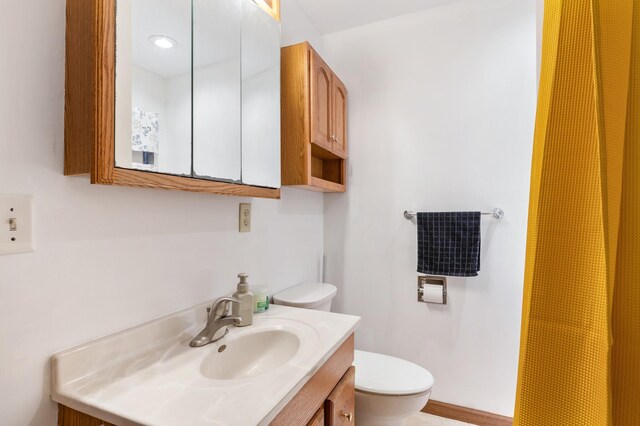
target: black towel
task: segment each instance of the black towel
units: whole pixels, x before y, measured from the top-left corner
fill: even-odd
[[[431,275],[461,276],[466,277],[477,276],[480,269],[481,225],[481,212],[425,212],[417,214],[418,242],[418,272]]]

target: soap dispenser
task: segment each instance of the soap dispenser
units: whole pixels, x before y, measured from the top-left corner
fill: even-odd
[[[232,314],[239,316],[243,319],[235,325],[242,327],[251,325],[253,321],[254,299],[253,295],[249,290],[249,285],[247,281],[248,275],[245,273],[241,273],[237,276],[241,279],[237,286],[237,291],[232,295],[241,301],[232,305]]]

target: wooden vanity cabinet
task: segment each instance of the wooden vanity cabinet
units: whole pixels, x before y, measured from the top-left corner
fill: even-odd
[[[63,405],[59,404],[58,409],[58,420],[57,425],[60,426],[117,426],[112,424],[67,407]]]
[[[355,367],[350,367],[327,398],[323,407],[318,410],[307,426],[340,426],[353,425],[355,420],[354,418],[355,410]]]
[[[324,408],[320,408],[316,413],[309,423],[308,422],[307,426],[324,426],[325,424],[325,417]]]
[[[326,400],[324,412],[325,412],[325,424],[335,426],[353,424],[354,419],[355,399],[355,368],[351,366],[347,372]]]
[[[354,338],[353,333],[320,368],[285,407],[281,411],[271,423],[270,426],[315,425],[323,425],[328,426],[353,424],[355,421],[354,417],[355,389],[355,370],[353,366],[354,354]]]
[[[346,192],[347,136],[347,103],[348,93],[345,85],[329,67],[308,42],[282,48],[281,60],[281,119],[282,139],[281,143],[282,155],[282,184],[322,192]]]

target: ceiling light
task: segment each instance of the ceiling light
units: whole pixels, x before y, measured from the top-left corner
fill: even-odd
[[[155,35],[150,37],[149,36],[149,41],[159,48],[165,49],[169,49],[173,48],[177,45],[176,41],[166,36],[160,35]]]

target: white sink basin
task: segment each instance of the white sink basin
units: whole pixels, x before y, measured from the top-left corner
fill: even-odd
[[[203,376],[214,379],[227,380],[257,376],[272,371],[290,361],[298,352],[300,348],[300,338],[289,331],[275,329],[273,330],[261,330],[257,332],[246,334],[237,338],[231,338],[220,341],[221,345],[202,361],[200,371]]]
[[[274,305],[267,313],[255,315],[253,325],[246,327],[229,327],[229,332],[224,338],[203,347],[193,348],[188,344],[206,323],[208,303],[175,313],[55,354],[52,358],[52,397],[55,401],[110,423],[126,426],[152,425],[157,426],[206,426],[267,425],[355,329],[359,321],[358,317]]]

